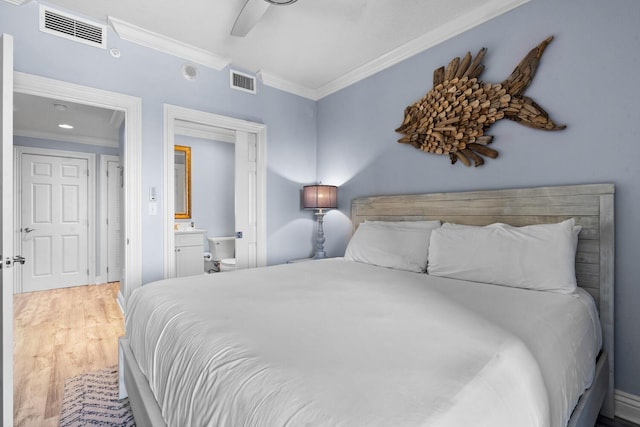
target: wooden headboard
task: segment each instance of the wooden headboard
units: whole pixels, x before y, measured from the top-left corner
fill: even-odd
[[[576,276],[579,286],[588,291],[594,298],[598,307],[603,331],[603,346],[609,357],[609,385],[613,388],[614,322],[614,184],[580,185],[482,191],[382,196],[357,198],[352,201],[351,214],[354,230],[364,220],[436,220],[473,225],[486,225],[497,222],[518,226],[546,223],[556,223],[573,217],[581,227],[576,258]]]

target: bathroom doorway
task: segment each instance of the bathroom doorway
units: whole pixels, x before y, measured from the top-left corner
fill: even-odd
[[[254,268],[266,265],[266,125],[166,104],[164,110],[164,209],[164,274],[166,278],[175,277],[176,270],[175,251],[175,204],[174,146],[177,144],[176,135],[208,139],[233,144],[234,167],[233,226],[231,234],[236,236],[236,268]],[[200,224],[195,223],[195,227],[199,228]]]

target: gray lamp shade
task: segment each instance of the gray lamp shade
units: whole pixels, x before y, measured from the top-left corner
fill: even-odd
[[[303,193],[303,208],[308,209],[332,209],[337,208],[337,187],[329,185],[310,185],[304,186]]]

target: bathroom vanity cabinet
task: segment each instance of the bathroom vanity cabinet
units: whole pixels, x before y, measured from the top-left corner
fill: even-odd
[[[175,245],[176,267],[176,277],[180,277],[200,274],[204,274],[204,238],[206,230],[189,229],[191,230],[183,230],[175,232]]]

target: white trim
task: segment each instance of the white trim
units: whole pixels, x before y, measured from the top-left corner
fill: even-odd
[[[437,28],[369,62],[317,89],[313,99],[318,100],[349,86],[374,74],[399,63],[404,60],[424,51],[509,11],[529,2],[531,0],[513,0],[507,3],[500,0],[494,0],[488,4],[484,4],[451,21],[447,22],[445,26]]]
[[[265,71],[258,71],[256,74],[264,85],[288,92],[312,100],[318,100],[318,91],[292,82],[278,77]]]
[[[13,212],[10,207],[13,202],[13,185],[10,181],[13,176],[13,99],[12,87],[14,86],[14,38],[9,34],[0,34],[0,158],[2,173],[8,175],[9,179],[2,178],[4,186],[0,184],[0,228],[0,250],[6,258],[18,254],[4,253],[13,249],[15,237],[10,225],[14,222]],[[14,374],[14,336],[13,276],[14,268],[5,268],[0,273],[1,296],[0,307],[2,323],[0,333],[1,350],[0,365],[0,425],[14,426],[13,410],[14,402]]]
[[[118,36],[122,39],[162,52],[213,68],[215,70],[221,70],[231,63],[231,60],[205,50],[162,35],[109,16],[108,21]]]
[[[228,129],[214,128],[210,126],[191,122],[178,120],[174,127],[175,135],[181,135],[204,139],[231,143],[235,143],[235,131],[228,130]]]
[[[124,112],[126,121],[123,165],[125,169],[125,186],[124,190],[125,218],[125,252],[124,275],[118,297],[126,310],[126,300],[131,291],[141,286],[142,278],[141,205],[142,171],[141,153],[142,135],[142,103],[140,98],[80,85],[42,77],[19,72],[14,72],[14,92],[30,94],[111,109],[119,110]]]
[[[184,120],[237,131],[243,131],[255,134],[256,138],[257,151],[256,155],[257,177],[256,189],[257,195],[256,207],[257,229],[257,267],[266,266],[266,242],[267,238],[266,227],[266,125],[172,105],[166,103],[163,108],[164,124],[163,138],[164,182],[164,206],[163,221],[164,261],[164,278],[170,278],[175,276],[175,256],[174,252],[175,244],[174,223],[174,174],[172,173],[174,165],[175,125],[176,120]]]
[[[32,0],[4,0],[5,2],[18,6],[24,5]]]
[[[108,278],[107,268],[108,258],[107,254],[108,248],[107,244],[108,240],[108,229],[107,225],[108,213],[107,207],[108,203],[107,198],[107,169],[109,161],[114,161],[120,163],[120,157],[106,154],[102,154],[100,157],[100,178],[99,182],[100,192],[100,213],[99,217],[100,225],[100,281],[97,283],[106,283]]]
[[[69,142],[90,145],[117,148],[119,145],[118,141],[102,138],[87,136],[80,136],[74,135],[64,136],[52,132],[28,130],[14,128],[14,136],[18,136],[25,137],[65,142]]]
[[[88,285],[96,284],[96,209],[96,176],[95,172],[96,164],[96,154],[80,152],[41,148],[37,147],[17,146],[13,148],[15,161],[14,166],[14,206],[16,214],[14,217],[14,225],[16,232],[16,236],[21,235],[20,229],[22,228],[20,210],[22,190],[21,174],[22,170],[21,163],[21,157],[25,154],[29,154],[56,157],[72,158],[86,160],[88,169],[87,186],[87,208],[88,226],[87,230],[88,262]],[[21,269],[16,269],[16,274],[14,274],[14,293],[23,293],[22,273]],[[18,238],[14,243],[16,253],[23,253],[22,248],[22,239]]]
[[[615,396],[616,406],[615,415],[618,417],[640,425],[640,396],[633,395],[619,390],[615,390]]]

